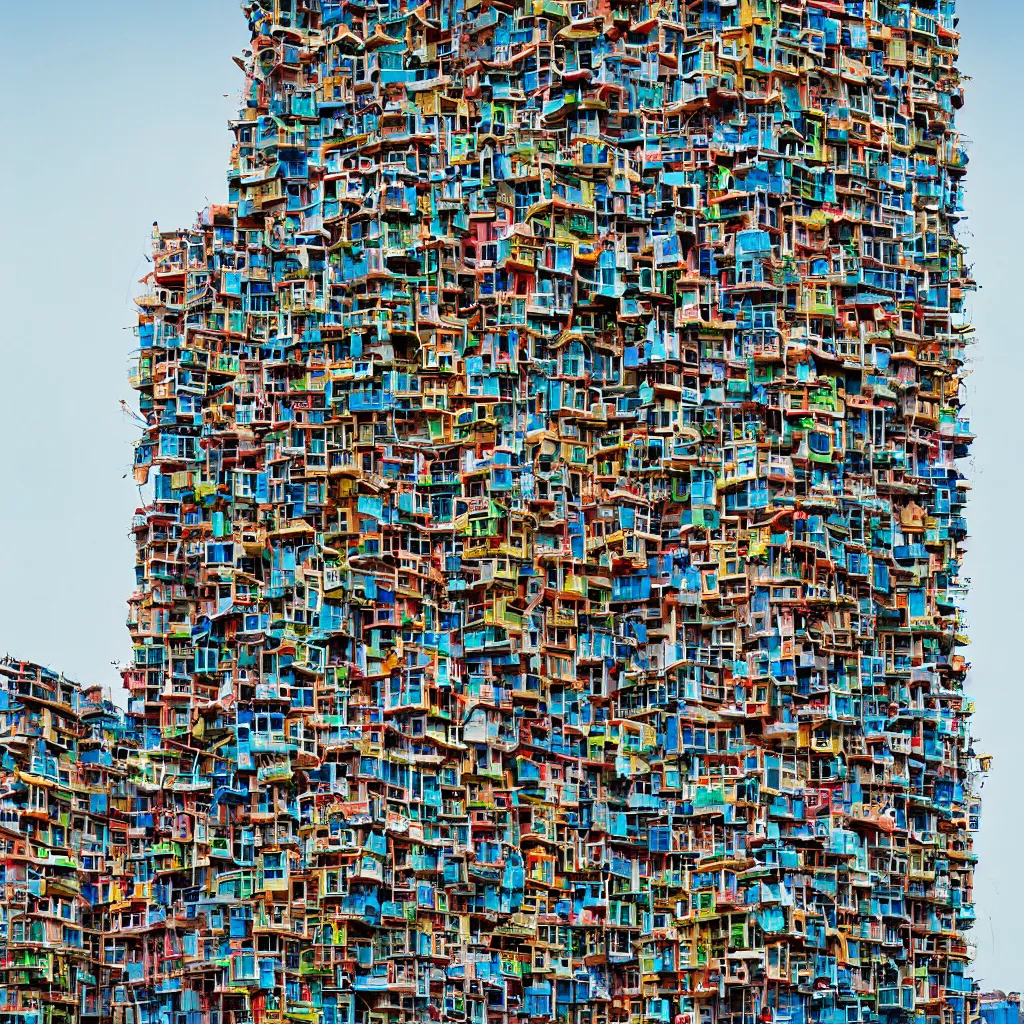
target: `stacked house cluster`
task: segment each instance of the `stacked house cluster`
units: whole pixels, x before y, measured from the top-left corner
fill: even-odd
[[[337,0],[262,0],[244,5],[252,32],[223,205],[210,205],[190,229],[155,232],[133,377],[144,422],[134,469],[151,498],[132,524],[138,557],[127,714],[28,665],[5,668],[6,984],[0,1024],[58,1024],[95,1016],[119,1024],[527,1024],[969,1024],[977,1015],[968,966],[977,801],[960,602],[967,485],[957,467],[972,439],[961,409],[971,278],[956,236],[966,159],[953,119],[961,100],[953,0]]]

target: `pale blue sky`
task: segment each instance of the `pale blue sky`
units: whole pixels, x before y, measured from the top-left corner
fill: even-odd
[[[3,210],[0,238],[0,556],[0,650],[47,663],[80,679],[118,685],[113,663],[130,658],[124,603],[133,586],[133,549],[127,530],[139,497],[129,473],[135,426],[121,411],[120,399],[134,400],[126,381],[134,282],[143,275],[150,225],[184,226],[207,201],[223,201],[228,118],[236,107],[241,75],[229,58],[246,44],[245,22],[234,0],[106,0],[99,4],[0,0],[0,125]],[[996,756],[986,796],[978,878],[977,975],[984,987],[1024,988],[1024,877],[1017,874],[1024,848],[1024,546],[1016,531],[1024,510],[1024,433],[1015,413],[1024,413],[1024,340],[1015,301],[1024,301],[1021,254],[1013,239],[1024,226],[1024,191],[1015,179],[1024,167],[1024,111],[1019,81],[1024,62],[1024,4],[1019,0],[961,0],[962,67],[972,78],[960,127],[972,141],[968,196],[971,219],[962,230],[983,287],[974,304],[980,340],[970,380],[971,418],[979,437],[968,471],[975,487],[969,513],[973,541],[967,569],[975,587],[970,606],[976,746]]]

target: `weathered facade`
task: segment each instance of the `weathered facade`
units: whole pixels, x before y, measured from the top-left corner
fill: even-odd
[[[93,697],[52,696],[39,722],[30,698],[8,717],[9,806],[7,892],[29,892],[22,932],[8,904],[8,997],[37,1019],[98,1015],[121,1024],[259,1024],[264,1021],[618,1024],[968,1024],[975,1015],[965,933],[973,921],[971,831],[978,817],[958,605],[967,485],[956,467],[972,437],[959,411],[971,280],[955,235],[966,160],[952,116],[961,101],[952,0],[669,0],[386,3],[270,0],[246,5],[253,35],[226,196],[184,231],[154,231],[153,268],[141,306],[136,386],[145,423],[135,470],[153,497],[133,523],[138,555],[127,719]],[[41,879],[63,928],[58,951],[31,929]],[[57,853],[79,821],[76,871]],[[19,739],[25,715],[45,737]]]

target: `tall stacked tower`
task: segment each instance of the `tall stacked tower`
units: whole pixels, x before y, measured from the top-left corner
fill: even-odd
[[[119,1024],[394,1024],[432,1020],[470,1024],[970,1024],[974,776],[959,608],[966,485],[957,467],[972,438],[960,411],[970,279],[956,235],[966,158],[953,124],[961,100],[953,0],[260,0],[244,5],[252,34],[224,201],[184,231],[154,231],[152,286],[141,302],[136,385],[146,426],[136,448],[136,476],[153,497],[135,518],[138,589],[131,601],[130,733],[138,740],[125,863],[136,882],[104,947],[122,979],[110,1002]]]

